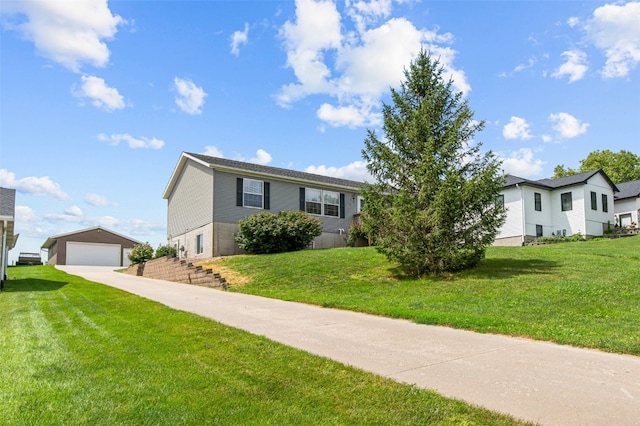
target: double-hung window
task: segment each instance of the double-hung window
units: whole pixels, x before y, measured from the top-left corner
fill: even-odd
[[[535,211],[542,211],[542,204],[541,197],[541,193],[534,192],[534,203]]]
[[[601,194],[602,196],[602,211],[604,212],[608,212],[608,199],[607,194]]]
[[[236,195],[236,206],[270,210],[269,201],[269,190],[270,186],[269,182],[265,182],[260,180],[245,178],[237,178]]]
[[[593,210],[597,210],[597,193],[592,191],[590,193],[591,205],[591,209]]]
[[[330,191],[323,191],[323,215],[328,216],[339,217],[339,212],[340,204],[339,193]]]
[[[561,210],[564,211],[571,211],[572,209],[572,195],[571,191],[566,193],[562,193],[561,196]]]
[[[344,195],[338,192],[308,188],[300,188],[300,210],[310,214],[344,218]]]
[[[322,191],[315,189],[305,189],[305,212],[312,214],[318,215],[322,215]]]

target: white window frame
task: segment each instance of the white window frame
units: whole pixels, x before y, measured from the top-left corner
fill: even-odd
[[[243,203],[243,207],[260,209],[264,209],[264,181],[246,178],[243,178],[243,195],[242,199]],[[259,196],[260,200],[260,205],[252,205],[247,203],[247,195],[254,196]],[[260,187],[260,192],[255,192],[255,188],[252,188],[252,185],[257,183]]]
[[[305,212],[312,215],[319,216],[323,216],[339,218],[340,216],[340,193],[335,191],[331,191],[312,188],[305,188]],[[327,202],[329,197],[333,197],[338,203]],[[335,208],[335,215],[327,211],[332,209],[332,208]]]

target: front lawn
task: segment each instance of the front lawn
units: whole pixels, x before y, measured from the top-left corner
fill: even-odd
[[[220,259],[213,264],[231,270],[236,276],[229,279],[234,291],[413,320],[419,323],[443,325],[483,332],[530,337],[536,339],[615,352],[640,355],[640,236],[613,240],[605,240],[524,247],[490,247],[485,258],[477,268],[445,278],[406,279],[397,275],[397,270],[372,248],[353,248],[305,251],[273,255],[241,256]],[[242,285],[233,285],[239,276],[247,282]]]
[[[511,418],[442,397],[436,393],[401,384],[234,329],[189,313],[181,312],[113,288],[68,275],[49,266],[9,268],[10,279],[0,297],[0,420],[3,425],[85,425],[322,424],[487,424],[517,424]]]

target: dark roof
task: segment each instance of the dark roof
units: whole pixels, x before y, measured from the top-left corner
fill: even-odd
[[[298,180],[316,182],[318,183],[358,189],[364,184],[360,182],[344,179],[321,175],[303,172],[287,169],[244,162],[199,154],[185,152],[185,154],[208,164],[212,167],[219,166],[232,169],[287,178]]]
[[[586,183],[592,177],[597,174],[601,174],[612,188],[615,193],[619,190],[616,186],[602,170],[598,168],[598,170],[586,172],[560,178],[552,179],[542,179],[534,181],[507,174],[506,182],[503,187],[515,186],[517,184],[525,184],[551,190]]]
[[[47,238],[46,242],[40,248],[46,249],[50,249],[54,245],[57,240],[61,238],[92,231],[96,230],[103,231],[130,241],[137,244],[141,243],[138,241],[118,233],[100,226],[89,228],[71,232],[65,233]]]
[[[640,198],[640,180],[625,182],[617,184],[619,191],[615,196],[615,199],[619,200],[629,198]]]

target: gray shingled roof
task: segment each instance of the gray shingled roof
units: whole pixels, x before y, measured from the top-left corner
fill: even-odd
[[[534,181],[507,174],[507,179],[504,187],[514,186],[522,183],[547,189],[556,189],[574,185],[586,183],[590,178],[599,173],[601,173],[614,190],[614,192],[620,190],[616,186],[601,169],[593,171],[585,172],[560,178],[552,179],[542,179]]]
[[[191,156],[212,166],[220,166],[239,170],[288,178],[306,181],[311,181],[324,184],[340,186],[358,189],[364,184],[360,182],[321,175],[303,172],[287,169],[269,166],[255,164],[198,154],[185,152],[187,155]]]
[[[640,179],[635,181],[626,182],[617,184],[619,191],[615,196],[615,199],[619,200],[629,198],[636,198],[640,197]]]

